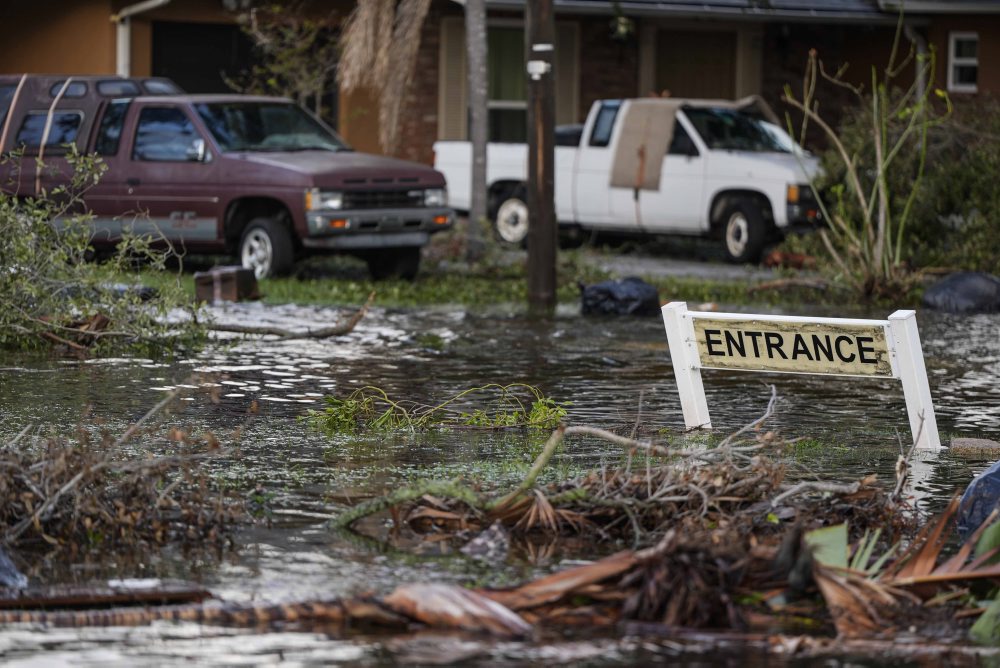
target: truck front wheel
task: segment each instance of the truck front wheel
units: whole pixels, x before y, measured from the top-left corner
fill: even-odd
[[[294,251],[291,237],[286,227],[274,218],[255,218],[248,223],[242,234],[239,246],[239,257],[243,267],[252,270],[257,278],[286,275],[290,272],[294,263]]]
[[[758,262],[768,236],[768,226],[759,208],[752,200],[740,199],[735,201],[725,209],[722,220],[724,249],[728,260],[734,263]]]
[[[508,193],[497,209],[494,222],[497,235],[501,241],[511,245],[520,246],[525,245],[528,233],[529,216],[524,186],[519,186]]]

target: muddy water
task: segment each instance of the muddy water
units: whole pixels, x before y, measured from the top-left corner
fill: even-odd
[[[231,489],[244,493],[261,484],[271,495],[271,520],[240,532],[236,554],[162,554],[84,564],[37,563],[31,575],[42,581],[84,581],[106,577],[172,576],[199,580],[228,600],[286,600],[387,590],[401,582],[425,580],[501,585],[543,573],[589,553],[545,545],[518,550],[499,568],[468,560],[443,546],[388,545],[331,532],[325,522],[346,505],[419,476],[486,476],[501,485],[517,476],[517,466],[531,459],[544,435],[454,432],[353,439],[323,437],[297,419],[307,409],[321,407],[324,394],[344,395],[363,385],[377,385],[395,397],[433,403],[464,389],[489,382],[534,383],[555,400],[571,402],[569,422],[615,428],[639,423],[644,432],[676,437],[684,423],[660,320],[583,319],[568,309],[550,320],[531,320],[502,308],[474,313],[459,310],[373,311],[350,336],[331,341],[249,341],[233,336],[206,351],[162,361],[127,358],[94,361],[12,358],[0,361],[0,436],[10,437],[30,424],[67,428],[96,421],[118,433],[174,389],[182,391],[166,421],[196,431],[211,430],[225,440],[239,430],[240,450],[236,461],[218,468],[217,475]],[[386,665],[427,661],[434,653],[489,665],[529,665],[568,662],[599,666],[643,662],[696,665],[665,646],[613,638],[516,644],[483,644],[464,638],[371,639],[314,632],[265,634],[236,630],[167,625],[143,629],[40,630],[24,628],[0,632],[0,657],[27,663],[181,664],[190,659],[241,665],[288,661],[310,664]],[[901,389],[893,382],[705,372],[705,385],[716,431],[729,432],[758,417],[768,403],[768,382],[775,382],[780,398],[773,426],[790,436],[810,436],[795,457],[802,470],[844,480],[873,471],[889,476],[908,427]],[[1000,316],[960,318],[921,313],[920,329],[943,441],[954,435],[1000,437]],[[323,309],[246,304],[217,309],[219,320],[265,322],[289,328],[333,322],[341,314]],[[938,505],[987,463],[943,456],[930,463],[917,487],[927,507]],[[558,464],[566,471],[619,458],[618,450],[602,442],[572,441]],[[376,522],[366,529],[379,536],[385,528]]]

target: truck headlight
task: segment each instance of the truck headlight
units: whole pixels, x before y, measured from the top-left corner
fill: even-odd
[[[324,191],[317,188],[314,188],[306,191],[305,201],[307,210],[337,210],[343,208],[343,192],[337,191]]]
[[[437,188],[435,189],[426,189],[424,192],[424,206],[431,207],[443,207],[447,206],[447,191],[443,188]]]

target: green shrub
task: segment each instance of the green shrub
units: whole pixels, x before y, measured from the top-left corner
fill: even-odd
[[[995,272],[1000,261],[1000,189],[997,184],[1000,173],[1000,106],[995,99],[964,101],[956,106],[954,115],[934,131],[927,163],[925,186],[917,203],[917,216],[914,222],[912,257],[917,266],[941,266],[963,269]]]
[[[872,67],[870,87],[853,86],[842,79],[843,70],[830,75],[814,50],[810,52],[801,91],[795,94],[788,85],[782,100],[804,115],[799,135],[804,138],[811,123],[819,127],[831,146],[824,156],[825,177],[813,186],[826,193],[826,204],[820,203],[828,226],[819,233],[828,262],[821,266],[837,281],[851,288],[862,298],[897,298],[910,292],[915,280],[906,253],[912,233],[915,206],[922,191],[930,132],[950,115],[951,103],[943,90],[921,89],[915,84],[904,90],[894,90],[894,79],[914,57],[922,76],[928,78],[936,70],[933,50],[926,56],[913,53],[897,62],[902,31],[900,22],[887,67],[881,72]],[[857,113],[847,118],[836,131],[822,117],[816,91],[820,80],[851,91],[858,101]],[[944,108],[939,110],[932,100],[938,100]]]
[[[1000,105],[994,99],[962,101],[956,104],[951,115],[929,127],[923,177],[914,197],[907,229],[901,244],[901,259],[909,268],[943,267],[968,270],[995,271],[1000,261],[1000,191],[996,184],[1000,174]],[[902,214],[920,168],[920,153],[918,144],[904,145],[885,174],[890,214],[894,218]],[[859,106],[844,117],[837,133],[846,149],[863,167],[874,162],[871,107]],[[847,171],[837,152],[831,148],[822,155],[824,177],[818,184],[819,188],[836,196]],[[787,247],[796,251],[823,254],[822,241],[817,238],[789,239]],[[852,215],[858,215],[857,203],[845,198],[837,203]],[[897,132],[902,119],[894,119],[889,132]]]
[[[168,252],[153,249],[150,239],[127,234],[101,265],[87,260],[92,257],[90,215],[83,212],[82,194],[99,181],[106,168],[98,156],[67,155],[73,175],[69,184],[27,198],[0,190],[0,320],[0,348],[26,349],[50,346],[54,343],[82,352],[137,347],[152,348],[198,341],[203,332],[179,283],[162,282],[153,296],[136,289],[134,277],[139,264],[163,270]],[[16,156],[4,159],[0,167],[6,167],[21,159]]]

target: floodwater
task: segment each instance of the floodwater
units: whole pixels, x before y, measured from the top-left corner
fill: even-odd
[[[568,422],[610,428],[640,426],[642,433],[682,439],[683,418],[660,319],[588,319],[567,308],[548,320],[530,320],[513,307],[472,312],[453,308],[390,311],[374,308],[349,336],[327,341],[226,338],[204,351],[164,362],[130,358],[91,360],[13,357],[0,361],[0,437],[9,438],[31,424],[67,430],[96,420],[118,434],[173,390],[182,390],[164,420],[194,432],[213,431],[224,443],[239,431],[239,454],[216,471],[220,481],[243,494],[260,484],[273,496],[271,521],[240,530],[237,551],[218,555],[167,553],[84,564],[35,563],[30,575],[39,582],[83,582],[115,577],[176,577],[200,581],[226,601],[282,601],[388,591],[401,582],[429,581],[498,586],[521,581],[596,555],[561,546],[514,550],[503,566],[483,565],[443,546],[395,545],[332,531],[327,522],[346,506],[419,477],[485,476],[501,484],[517,479],[515,465],[530,461],[546,434],[459,432],[334,439],[310,430],[300,417],[306,409],[321,409],[323,395],[345,395],[366,384],[381,387],[394,398],[435,404],[466,388],[491,383],[529,382],[557,401],[570,402]],[[161,623],[141,629],[48,629],[25,627],[0,631],[0,658],[12,665],[178,665],[192,662],[247,666],[273,663],[379,665],[434,663],[438,657],[475,665],[719,665],[748,665],[744,654],[682,652],[672,644],[617,637],[551,638],[531,643],[498,643],[451,635],[392,637],[344,636],[319,630],[271,632]],[[788,435],[816,440],[796,458],[802,474],[847,480],[875,471],[888,480],[909,431],[901,387],[892,381],[707,372],[703,374],[715,431],[726,434],[757,418],[765,409],[774,382],[780,399],[771,426]],[[958,317],[920,312],[919,325],[942,441],[958,435],[1000,439],[1000,315]],[[926,508],[937,507],[988,463],[944,455],[926,461],[914,491]],[[289,328],[335,323],[341,310],[239,303],[214,309],[218,320],[275,324]],[[618,460],[621,450],[605,442],[571,440],[555,465],[570,470]],[[883,317],[888,314],[857,313],[858,317]],[[376,522],[371,533],[385,534]]]

